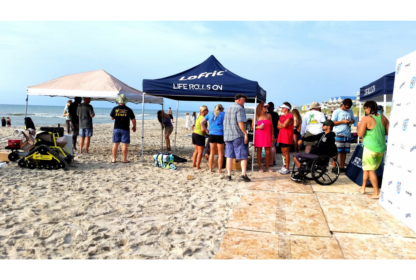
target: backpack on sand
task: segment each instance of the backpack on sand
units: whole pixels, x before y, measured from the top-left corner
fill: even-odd
[[[176,170],[178,168],[173,164],[174,160],[174,159],[173,155],[164,153],[158,153],[158,154],[153,156],[154,160],[154,166],[163,168],[168,169]]]

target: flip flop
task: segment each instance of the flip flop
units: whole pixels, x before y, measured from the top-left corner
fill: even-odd
[[[259,172],[262,173],[265,171],[261,169],[260,168]]]
[[[270,169],[267,169],[266,172],[276,172]]]
[[[114,163],[112,164],[116,163],[116,161],[112,161],[109,163]]]
[[[126,162],[123,161],[122,163],[130,163],[130,161],[126,161]]]

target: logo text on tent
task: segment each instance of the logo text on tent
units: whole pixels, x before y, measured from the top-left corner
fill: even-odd
[[[197,77],[196,75],[190,76],[187,78],[184,77],[186,76],[182,76],[179,80],[191,80],[203,78],[208,78],[211,74],[212,76],[213,77],[218,76],[222,76],[225,71],[216,71],[212,72],[204,72],[200,74]]]
[[[375,92],[375,85],[374,85],[370,87],[366,89],[365,88],[365,92],[364,96],[368,95],[374,92]]]
[[[206,84],[208,85],[202,84],[173,84],[173,89],[177,89],[194,90],[223,90],[223,85],[214,85]]]

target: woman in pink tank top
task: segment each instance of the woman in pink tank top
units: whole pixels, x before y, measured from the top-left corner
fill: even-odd
[[[257,160],[259,167],[259,172],[264,172],[262,166],[262,157],[261,159],[262,148],[264,148],[266,153],[266,172],[275,172],[269,168],[270,156],[270,151],[272,140],[274,140],[274,134],[271,115],[267,113],[267,108],[269,105],[260,102],[256,109],[256,119],[257,123],[255,127],[255,139],[254,144],[257,149]],[[255,125],[253,121],[253,130]]]
[[[280,117],[278,125],[279,130],[278,141],[280,147],[282,152],[283,166],[279,172],[284,175],[290,174],[289,166],[290,162],[290,148],[293,143],[294,126],[293,125],[293,116],[290,112],[291,108],[291,104],[288,102],[284,102],[282,106],[280,106],[283,114]]]

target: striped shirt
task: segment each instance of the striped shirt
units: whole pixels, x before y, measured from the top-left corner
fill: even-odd
[[[239,122],[243,122],[246,123],[246,115],[245,111],[243,107],[237,103],[233,103],[233,105],[232,105],[226,109],[224,119],[224,141],[232,141],[238,138],[246,136],[245,135],[241,130],[238,124]]]

